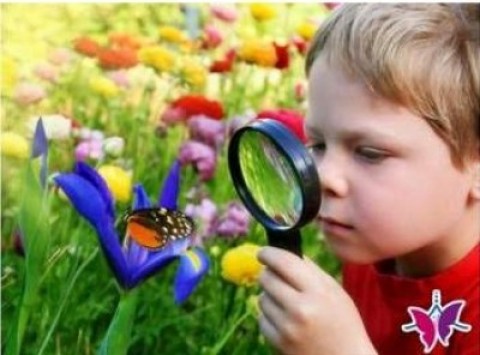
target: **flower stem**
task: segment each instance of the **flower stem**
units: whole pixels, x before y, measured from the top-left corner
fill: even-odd
[[[101,344],[99,354],[104,355],[113,354],[120,355],[127,354],[130,341],[130,337],[134,322],[135,314],[138,298],[138,288],[122,293],[113,319],[105,336]]]

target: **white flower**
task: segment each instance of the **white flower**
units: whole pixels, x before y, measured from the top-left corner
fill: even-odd
[[[114,156],[120,156],[124,150],[125,142],[123,138],[115,136],[116,137],[111,137],[104,139],[103,144],[103,150],[108,154]]]
[[[69,119],[59,114],[55,114],[49,115],[36,116],[29,119],[27,123],[27,127],[32,137],[38,120],[42,118],[44,128],[47,139],[52,140],[61,140],[69,138],[71,134],[72,130],[72,121]]]

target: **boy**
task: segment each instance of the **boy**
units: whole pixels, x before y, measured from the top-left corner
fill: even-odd
[[[260,278],[262,288],[260,329],[269,341],[283,353],[304,355],[313,354],[480,354],[480,283],[479,279],[480,239],[480,13],[477,4],[345,4],[337,8],[319,30],[309,50],[306,67],[309,78],[309,110],[306,121],[309,146],[317,163],[322,189],[322,202],[318,220],[330,248],[343,262],[343,288],[309,259],[302,259],[280,249],[265,246],[259,254],[259,259],[266,267]]]

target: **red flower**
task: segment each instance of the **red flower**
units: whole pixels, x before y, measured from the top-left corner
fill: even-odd
[[[212,64],[209,69],[210,72],[215,73],[222,73],[231,71],[236,57],[236,53],[235,50],[231,49],[226,54],[224,59],[215,61]]]
[[[276,52],[277,60],[275,64],[275,68],[280,69],[285,69],[289,67],[289,51],[288,44],[284,45],[280,45],[274,42],[273,43]]]
[[[103,48],[98,51],[97,56],[100,65],[103,69],[110,70],[125,69],[133,67],[137,65],[138,61],[137,56],[135,51],[127,47],[119,48],[121,47],[115,49],[111,48]]]
[[[100,49],[100,45],[94,40],[91,39],[87,37],[81,37],[74,40],[74,50],[81,54],[91,57],[95,57]]]
[[[264,110],[257,114],[257,119],[263,119],[268,118],[276,120],[282,123],[288,127],[303,143],[307,142],[306,136],[304,130],[304,118],[300,113],[293,110],[287,109],[278,109],[276,110]]]
[[[200,95],[185,95],[176,100],[172,103],[172,107],[176,109],[180,109],[184,112],[187,119],[195,115],[204,115],[211,118],[219,120],[223,118],[224,114],[223,108],[220,102],[214,100],[210,100]]]
[[[309,43],[299,36],[294,36],[291,41],[292,41],[293,44],[297,49],[300,54],[305,55],[308,49],[308,47]]]
[[[324,3],[322,4],[330,10],[334,10],[337,7],[341,5],[341,3],[329,2]]]

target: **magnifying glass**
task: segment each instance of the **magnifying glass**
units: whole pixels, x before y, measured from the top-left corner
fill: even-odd
[[[302,256],[300,228],[315,218],[320,206],[320,186],[317,170],[313,159],[302,143],[284,124],[272,119],[256,120],[237,130],[232,137],[228,149],[228,161],[230,174],[238,195],[251,214],[264,226],[268,239],[269,245],[286,249],[301,257]]]

